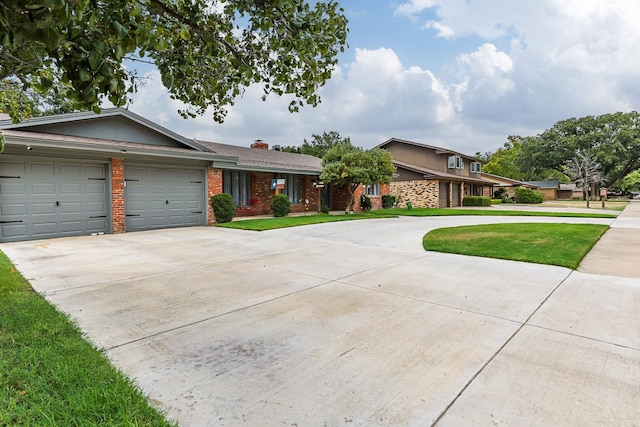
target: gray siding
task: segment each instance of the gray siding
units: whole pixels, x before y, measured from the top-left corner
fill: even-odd
[[[123,117],[104,117],[96,116],[96,119],[37,126],[20,129],[26,131],[31,130],[38,132],[92,138],[97,138],[161,146],[181,148],[187,148],[182,144],[175,140],[144,126]]]

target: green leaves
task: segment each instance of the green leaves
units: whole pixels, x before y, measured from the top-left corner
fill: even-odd
[[[331,75],[337,56],[346,43],[347,21],[337,0],[321,1],[312,4],[303,0],[274,0],[267,2],[248,0],[169,2],[162,0],[112,0],[108,2],[49,0],[18,0],[0,9],[0,28],[2,36],[0,79],[14,76],[25,85],[46,91],[49,84],[39,80],[38,71],[46,70],[73,89],[69,95],[78,108],[89,109],[99,106],[101,97],[106,96],[120,106],[126,102],[135,70],[125,70],[122,63],[126,57],[139,55],[155,62],[172,97],[190,105],[183,115],[201,114],[212,105],[214,120],[224,121],[226,110],[249,84],[264,84],[265,95],[292,95],[296,98],[288,108],[293,111],[304,105],[316,105],[321,101],[316,92]],[[124,84],[113,84],[114,79]]]
[[[323,170],[320,177],[324,182],[347,186],[350,194],[350,199],[347,204],[346,211],[350,211],[353,202],[354,192],[359,184],[390,183],[395,170],[390,153],[386,150],[375,148],[366,151],[347,143],[341,143],[330,148],[323,157],[322,164]]]

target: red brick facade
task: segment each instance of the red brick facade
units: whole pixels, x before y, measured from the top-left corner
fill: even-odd
[[[272,198],[275,194],[275,190],[271,190],[271,183],[273,179],[277,179],[279,174],[275,173],[261,172],[251,172],[250,177],[251,192],[250,201],[250,206],[244,207],[238,207],[236,216],[243,216],[266,215],[271,214],[270,205]],[[292,212],[317,212],[319,207],[318,202],[318,193],[314,185],[315,177],[311,176],[302,176],[301,189],[301,197],[302,203],[292,203],[290,208]],[[307,199],[309,203],[304,203]]]
[[[334,185],[331,188],[331,210],[345,210],[349,195],[347,188]],[[372,203],[372,210],[382,209],[382,195],[390,195],[390,184],[380,184],[380,196],[369,196]],[[354,192],[354,201],[353,212],[362,212],[360,200],[365,189],[365,185],[359,185]]]
[[[112,233],[121,233],[125,232],[125,200],[124,161],[123,159],[111,158],[111,179],[112,201]]]
[[[207,196],[206,200],[207,208],[207,225],[215,225],[215,218],[213,210],[211,204],[210,200],[211,196],[222,193],[223,189],[222,178],[222,169],[214,169],[210,167],[207,167]]]

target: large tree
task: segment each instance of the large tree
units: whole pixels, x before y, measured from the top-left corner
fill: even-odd
[[[355,191],[360,184],[390,183],[395,169],[393,164],[391,154],[386,150],[375,148],[368,150],[364,150],[349,143],[344,143],[333,146],[324,156],[322,162],[323,169],[320,178],[323,182],[345,186],[350,194],[344,211],[348,213],[352,210],[355,198]]]
[[[636,111],[628,113],[618,113],[567,119],[558,122],[551,128],[536,137],[531,137],[521,146],[519,162],[533,168],[545,168],[554,169],[562,174],[566,171],[566,161],[572,159],[578,151],[589,156],[600,165],[606,187],[610,187],[632,171],[640,168],[640,115]]]
[[[272,149],[279,151],[298,153],[310,155],[321,158],[334,146],[342,144],[351,144],[350,137],[341,137],[338,131],[331,131],[329,132],[325,132],[321,135],[313,134],[311,140],[309,141],[305,138],[301,146],[283,146],[275,145]]]
[[[263,83],[263,96],[289,94],[295,96],[288,108],[293,111],[306,104],[314,106],[320,101],[317,91],[328,79],[346,42],[347,22],[343,10],[335,0],[312,2],[301,0],[143,0],[12,0],[3,3],[0,13],[0,80],[11,78],[22,86],[44,93],[55,91],[58,83],[69,89],[68,95],[75,109],[99,111],[101,99],[106,97],[116,106],[125,105],[138,84],[135,61],[150,62],[157,67],[171,96],[187,104],[188,108],[180,113],[185,117],[203,113],[212,106],[214,120],[223,121],[227,109],[249,84]],[[20,112],[9,108],[8,113],[15,119],[20,118]]]

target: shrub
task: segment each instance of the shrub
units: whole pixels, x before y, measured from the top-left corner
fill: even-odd
[[[503,200],[501,199],[491,199],[491,203],[492,205],[495,204],[502,204],[503,202]]]
[[[330,207],[323,203],[321,205],[321,212],[325,214],[328,214],[330,211]]]
[[[236,208],[235,204],[231,195],[226,193],[223,193],[212,196],[210,200],[213,209],[215,218],[217,223],[221,223],[230,222],[236,214]]]
[[[494,199],[499,199],[504,200],[505,197],[508,197],[507,192],[507,190],[503,187],[499,187],[494,193]]]
[[[276,194],[272,199],[270,205],[271,210],[275,218],[276,217],[282,217],[287,216],[290,211],[290,201],[288,196],[284,194]]]
[[[544,199],[543,195],[540,193],[527,188],[517,187],[515,190],[515,199],[516,203],[531,204],[535,204],[542,203]]]
[[[360,202],[361,208],[362,210],[369,211],[372,207],[372,203],[370,198],[366,195],[362,195],[361,198]]]
[[[463,206],[490,206],[491,204],[491,198],[482,196],[467,196],[463,198]]]
[[[392,208],[396,202],[396,200],[395,196],[391,195],[383,195],[381,198],[383,208],[386,209]]]

